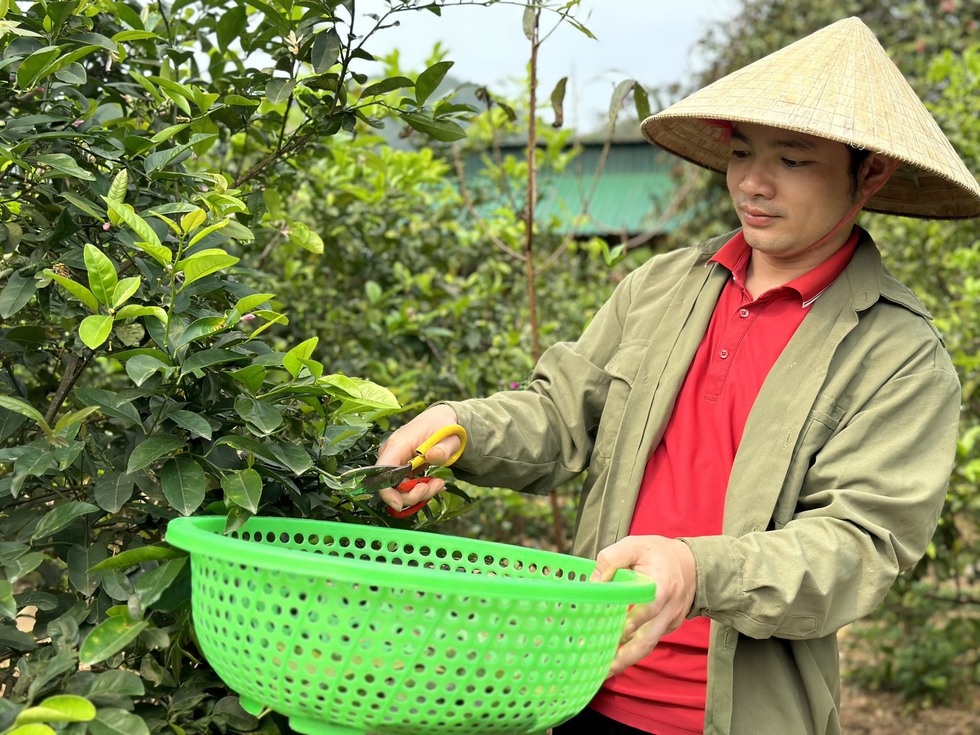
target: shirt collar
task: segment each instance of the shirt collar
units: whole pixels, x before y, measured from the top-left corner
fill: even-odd
[[[856,250],[860,231],[859,227],[854,227],[850,236],[845,244],[824,261],[806,273],[785,284],[782,288],[790,288],[797,292],[801,299],[801,306],[805,308],[811,305],[845,268]],[[730,271],[736,284],[743,289],[752,251],[740,230],[719,249],[709,262],[716,262]]]

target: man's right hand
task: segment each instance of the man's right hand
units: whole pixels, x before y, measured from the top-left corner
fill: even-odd
[[[458,422],[455,413],[448,405],[437,405],[428,409],[394,432],[381,447],[376,461],[377,465],[405,465],[415,457],[416,449],[440,429]],[[419,484],[406,493],[402,493],[393,488],[382,489],[379,493],[381,499],[393,509],[398,510],[430,499],[445,489],[445,482],[437,478],[432,478],[426,482]],[[440,466],[459,449],[460,442],[459,436],[449,436],[426,452],[426,461],[431,465]]]

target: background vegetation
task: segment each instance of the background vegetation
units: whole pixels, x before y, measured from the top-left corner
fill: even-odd
[[[231,528],[256,513],[396,524],[337,475],[346,467],[366,463],[386,430],[434,399],[480,395],[521,384],[534,362],[535,346],[575,337],[622,274],[650,254],[561,238],[554,223],[534,219],[527,183],[536,170],[568,166],[577,152],[571,133],[543,125],[532,140],[533,158],[497,155],[496,140],[532,129],[528,100],[502,100],[486,89],[465,105],[444,83],[452,63],[436,53],[423,70],[401,70],[396,56],[374,62],[370,49],[375,33],[398,33],[389,14],[367,19],[348,1],[203,0],[152,5],[96,0],[0,1],[0,564],[0,734],[286,732],[280,720],[248,716],[198,656],[189,619],[187,559],[161,542],[168,519],[194,513],[223,514]],[[947,508],[927,559],[899,584],[876,620],[859,629],[867,653],[854,674],[863,685],[896,689],[918,706],[955,699],[979,679],[976,576],[980,423],[977,240],[971,223],[933,223],[879,217],[868,221],[893,267],[934,309],[964,383],[963,432]],[[778,2],[746,1],[738,23],[713,29],[701,43],[715,63],[693,87],[844,15],[861,14],[877,33],[975,172],[980,169],[977,120],[980,50],[974,44],[978,10],[968,3],[813,3],[805,15]],[[442,529],[557,547],[553,506],[499,494],[469,508],[455,495],[434,507]],[[714,204],[672,242],[673,247],[732,224],[715,177],[696,175],[699,200]],[[548,51],[537,30],[541,23],[577,23],[572,2],[529,6],[524,29],[530,56]],[[480,151],[495,190],[463,192],[453,184],[457,160]],[[617,112],[628,92],[642,116],[645,91],[626,79],[610,105]],[[392,2],[393,10],[439,15],[446,2]],[[575,488],[564,488],[558,508],[566,534]]]

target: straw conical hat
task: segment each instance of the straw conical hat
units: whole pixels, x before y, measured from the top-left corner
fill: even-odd
[[[980,186],[869,28],[856,17],[837,22],[719,80],[642,122],[642,131],[650,141],[683,158],[713,170],[724,173],[730,153],[728,145],[705,120],[758,123],[827,138],[894,157],[904,163],[891,178],[868,202],[865,209],[886,213],[931,218],[968,218],[980,215]]]

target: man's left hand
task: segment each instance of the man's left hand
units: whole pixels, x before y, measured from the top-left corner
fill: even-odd
[[[592,578],[593,582],[611,580],[617,569],[631,569],[649,577],[657,583],[656,599],[650,603],[634,606],[628,614],[623,636],[623,641],[611,666],[610,676],[616,675],[648,655],[664,635],[679,628],[691,609],[695,598],[697,578],[694,554],[683,541],[657,536],[630,536],[600,551]]]

